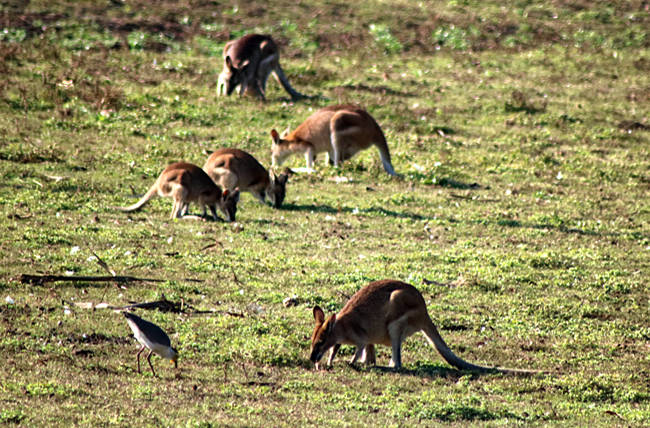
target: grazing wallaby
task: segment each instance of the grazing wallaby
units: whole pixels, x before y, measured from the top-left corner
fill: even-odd
[[[247,191],[251,193],[263,203],[267,197],[275,208],[279,208],[283,203],[286,193],[287,174],[276,175],[273,171],[268,172],[253,156],[242,150],[230,148],[222,148],[212,153],[208,158],[203,168],[210,177],[223,189],[231,189],[238,188],[242,191]]]
[[[206,214],[206,204],[210,209],[214,220],[219,219],[216,210],[217,205],[228,221],[235,221],[236,207],[239,197],[239,190],[237,189],[231,192],[227,190],[222,191],[200,167],[189,163],[179,162],[168,165],[147,193],[136,203],[127,207],[117,207],[118,210],[129,212],[138,210],[157,194],[162,197],[172,197],[174,201],[170,218],[181,218],[190,202],[196,202],[202,207],[204,217]]]
[[[380,127],[370,114],[359,107],[352,105],[334,105],[319,110],[310,116],[292,132],[288,132],[286,136],[281,138],[275,129],[270,132],[273,140],[272,149],[272,165],[280,165],[290,154],[298,152],[304,153],[308,170],[312,169],[315,157],[319,153],[327,151],[330,163],[338,167],[340,163],[350,158],[358,152],[374,145],[378,148],[383,166],[387,173],[391,175],[396,175],[392,165],[390,155],[385,137]]]
[[[360,358],[368,364],[375,364],[374,344],[380,344],[392,346],[391,365],[397,369],[401,368],[401,344],[409,336],[416,332],[421,331],[447,362],[456,368],[481,372],[496,372],[514,374],[527,374],[540,373],[535,371],[484,367],[468,363],[454,354],[441,337],[428,314],[423,296],[414,286],[400,281],[392,280],[382,280],[371,283],[354,294],[338,314],[332,314],[326,321],[324,311],[318,305],[312,309],[316,324],[312,335],[310,360],[318,367],[318,363],[328,349],[332,348],[327,364],[331,365],[335,355],[341,344],[356,345],[356,352],[350,363],[355,363]]]
[[[243,95],[249,89],[261,99],[265,100],[266,81],[272,71],[276,79],[290,95],[293,101],[306,97],[295,90],[290,84],[279,63],[279,48],[270,36],[257,34],[249,34],[239,39],[230,41],[225,45],[223,54],[224,60],[224,67],[218,79],[217,95],[231,95],[237,86],[241,87],[238,94]]]

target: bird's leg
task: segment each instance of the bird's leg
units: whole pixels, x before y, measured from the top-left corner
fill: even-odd
[[[140,359],[140,354],[144,351],[145,347],[146,346],[142,346],[142,348],[138,351],[137,356],[137,363],[138,373],[141,373],[140,366],[139,357]]]
[[[152,355],[153,351],[150,351],[147,357],[147,360],[152,371],[154,377],[156,377],[156,374],[153,367],[151,362],[150,359]]]

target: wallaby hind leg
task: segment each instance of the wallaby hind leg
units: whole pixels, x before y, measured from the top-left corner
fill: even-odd
[[[216,205],[209,205],[209,208],[210,210],[214,221],[218,221],[219,219],[216,208]],[[204,208],[204,214],[203,212],[204,217],[206,216],[205,207]]]
[[[305,155],[306,165],[309,170],[313,170],[315,159],[315,155],[314,150],[310,147],[305,151]]]
[[[170,217],[172,219],[177,218],[181,218],[182,214],[182,204],[179,200],[175,199],[173,201],[172,211]]]
[[[361,344],[356,345],[356,350],[354,355],[350,361],[349,363],[351,364],[355,364],[363,355],[365,350],[365,345]]]
[[[392,353],[389,365],[397,369],[401,368],[401,345],[403,341],[407,336],[408,316],[404,315],[388,325],[388,331],[391,342]]]
[[[188,191],[183,185],[178,185],[172,190],[171,195],[174,202],[172,208],[171,218],[181,218],[185,207],[185,202],[187,198]]]
[[[375,348],[373,344],[369,344],[365,347],[361,361],[367,365],[376,365],[376,359]]]
[[[269,76],[277,63],[278,59],[277,53],[267,57],[259,63],[257,73],[257,81],[261,92],[265,97],[266,84]]]
[[[337,167],[346,159],[350,158],[360,149],[366,148],[359,144],[363,139],[363,129],[355,124],[358,120],[358,116],[343,112],[335,114],[330,123],[330,136],[332,148],[334,166]]]
[[[215,169],[215,172],[218,176],[216,181],[215,179],[215,183],[220,186],[223,190],[227,190],[232,191],[237,187],[239,178],[237,174],[229,170],[225,169],[220,169]]]
[[[354,127],[353,128],[347,129],[343,131],[339,131],[331,135],[332,152],[330,164],[338,168],[344,161],[348,160],[356,154],[357,140],[357,135],[360,128]]]

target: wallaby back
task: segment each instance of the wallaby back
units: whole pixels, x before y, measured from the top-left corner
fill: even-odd
[[[223,188],[228,189],[233,189],[237,187],[242,191],[248,191],[263,202],[267,196],[275,208],[280,208],[286,194],[286,185],[288,177],[286,174],[275,175],[275,173],[267,171],[252,155],[240,149],[228,148],[221,148],[211,154],[208,158],[203,168],[213,180]]]

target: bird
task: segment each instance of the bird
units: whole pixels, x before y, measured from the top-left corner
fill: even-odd
[[[137,359],[138,373],[141,373],[139,357],[146,347],[150,351],[147,356],[147,360],[152,371],[154,377],[157,377],[150,359],[153,352],[164,358],[171,360],[177,369],[178,351],[171,346],[170,338],[160,327],[129,312],[123,312],[130,327],[133,332],[134,336],[142,346],[137,355]]]

